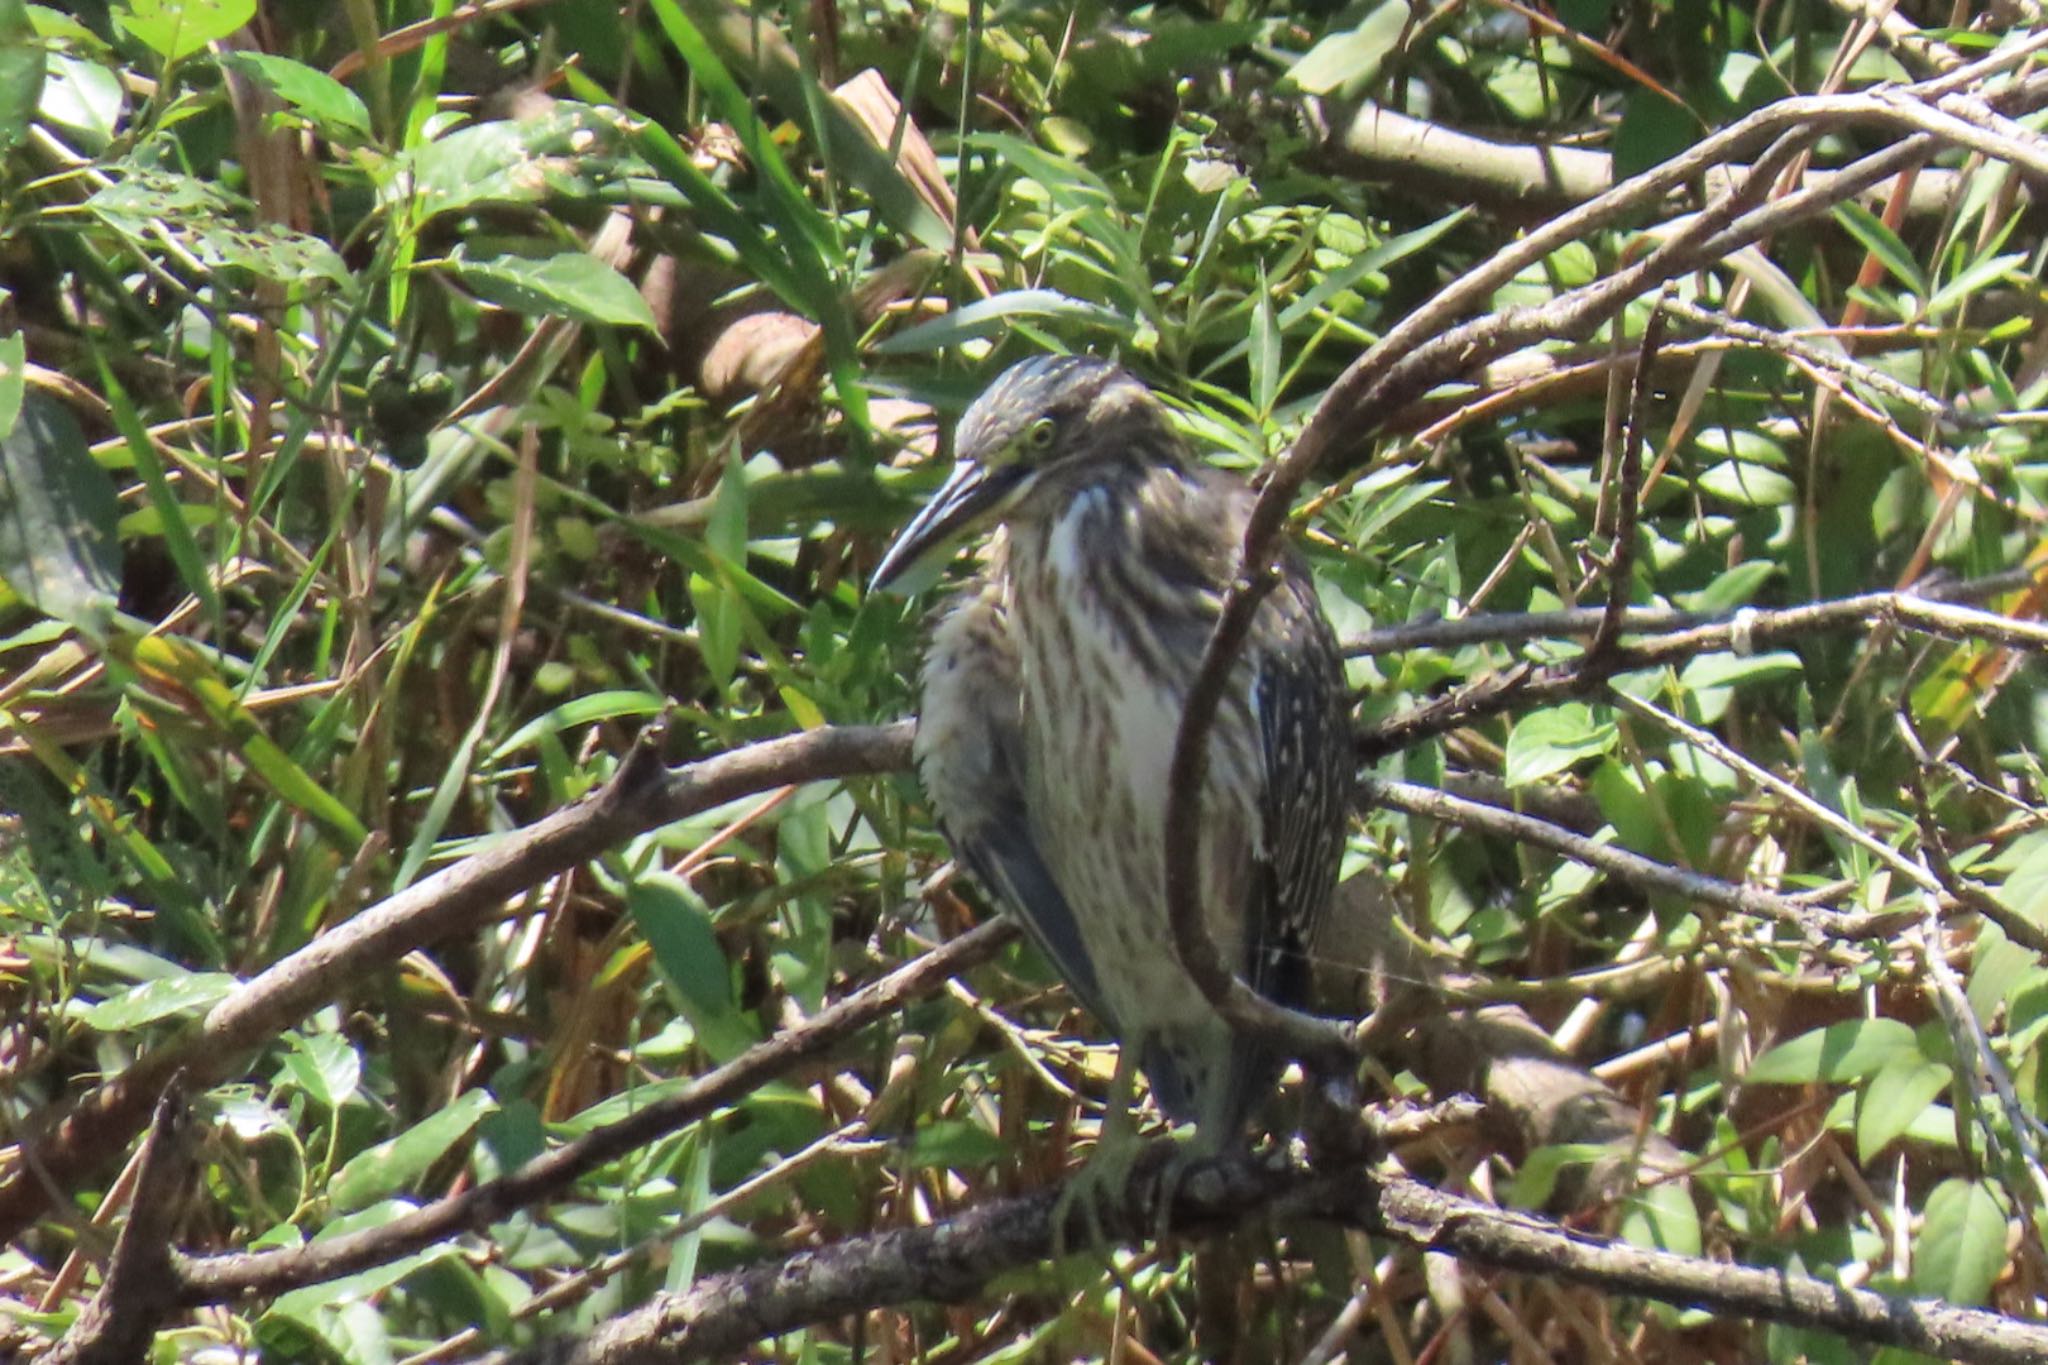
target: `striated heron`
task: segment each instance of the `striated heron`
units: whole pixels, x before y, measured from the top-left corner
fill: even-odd
[[[1232,1031],[1178,962],[1162,886],[1164,804],[1177,727],[1237,559],[1254,493],[1239,480],[1197,459],[1146,386],[1115,364],[1088,357],[1037,357],[1009,367],[968,409],[957,430],[955,471],[889,548],[873,579],[878,588],[972,533],[999,526],[981,570],[940,612],[923,665],[915,763],[939,821],[962,863],[1021,921],[1078,997],[1122,1043],[1121,1090],[1134,1054],[1164,1112],[1216,1151],[1234,1142],[1276,1074],[1275,1062]],[[1303,565],[1289,553],[1257,615],[1214,726],[1202,812],[1202,910],[1209,933],[1253,988],[1284,1004],[1304,1003],[1310,943],[1335,887],[1353,776],[1341,655]]]

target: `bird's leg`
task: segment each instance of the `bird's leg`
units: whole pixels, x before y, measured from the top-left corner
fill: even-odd
[[[1140,1152],[1134,1108],[1137,1059],[1143,1047],[1140,1038],[1125,1038],[1119,1045],[1117,1062],[1096,1142],[1083,1166],[1068,1179],[1054,1206],[1052,1217],[1054,1259],[1063,1259],[1068,1249],[1068,1229],[1071,1218],[1077,1214],[1086,1222],[1090,1243],[1108,1259],[1108,1243],[1103,1217],[1126,1206],[1133,1172]]]

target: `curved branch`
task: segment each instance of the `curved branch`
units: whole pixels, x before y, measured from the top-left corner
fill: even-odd
[[[1226,593],[1197,677],[1185,697],[1170,770],[1164,824],[1164,888],[1176,953],[1205,994],[1232,1025],[1299,1056],[1357,1044],[1356,1036],[1270,1006],[1234,976],[1201,921],[1197,891],[1201,794],[1207,775],[1209,738],[1226,684],[1260,602],[1275,583],[1271,567],[1287,512],[1306,477],[1333,447],[1377,430],[1384,416],[1436,385],[1541,338],[1580,338],[1619,314],[1629,301],[1681,274],[1705,267],[1775,230],[1829,209],[1882,177],[1929,157],[1946,136],[2021,164],[2048,163],[2040,138],[1997,121],[2048,97],[2048,77],[2028,76],[1986,95],[1959,95],[2048,46],[2046,30],[1967,67],[1898,91],[1791,98],[1765,107],[1682,153],[1532,232],[1453,282],[1391,329],[1332,383],[1289,452],[1275,465],[1247,523],[1238,574]],[[1597,228],[1612,225],[1768,138],[1770,142],[1741,183],[1668,231],[1652,250],[1630,265],[1535,308],[1511,310],[1456,323],[1524,268]],[[1812,185],[1759,207],[1777,178],[1826,130],[1857,125],[1896,129],[1910,134],[1892,147],[1864,158],[1824,185]]]

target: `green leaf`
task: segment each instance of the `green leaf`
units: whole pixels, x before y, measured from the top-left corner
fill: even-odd
[[[151,500],[146,510],[156,513],[158,524],[155,534],[160,536],[186,587],[202,606],[208,619],[219,620],[221,613],[215,584],[193,534],[193,526],[213,509],[186,507],[177,496],[145,424],[99,348],[95,347],[94,357],[100,376],[101,391]]]
[[[32,29],[23,0],[0,0],[0,155],[22,141],[41,101],[48,65],[48,50]],[[5,430],[4,413],[0,413],[0,434]]]
[[[1581,703],[1569,703],[1533,712],[1519,719],[1511,732],[1506,749],[1505,776],[1510,786],[1525,785],[1564,770],[1582,759],[1605,754],[1613,748],[1618,733],[1613,721],[1597,721],[1591,707]]]
[[[1773,1048],[1757,1059],[1743,1079],[1749,1083],[1789,1084],[1850,1081],[1875,1073],[1896,1058],[1919,1059],[1920,1053],[1912,1029],[1899,1020],[1881,1018],[1844,1021],[1809,1032]]]
[[[1701,1229],[1688,1185],[1681,1181],[1651,1186],[1628,1196],[1624,1201],[1619,1234],[1624,1241],[1642,1248],[1667,1251],[1686,1256],[1698,1256],[1702,1248]]]
[[[26,339],[18,332],[0,338],[0,441],[4,441],[14,430],[24,398],[26,374]]]
[[[496,1110],[497,1103],[485,1090],[468,1090],[403,1133],[354,1156],[336,1173],[327,1190],[336,1210],[351,1213],[412,1186],[487,1114]]]
[[[730,964],[714,930],[709,910],[687,883],[661,872],[642,876],[626,889],[628,911],[677,997],[677,1003],[696,1031],[707,1052],[717,1061],[726,1061],[759,1040],[757,1032],[735,1004]]]
[[[626,135],[616,114],[563,99],[535,118],[497,121],[461,128],[394,160],[380,187],[380,198],[388,207],[412,214],[416,224],[488,203],[531,204],[547,197],[587,198],[595,195],[605,180],[621,178],[637,166],[625,153]]]
[[[1001,1138],[980,1125],[966,1119],[936,1120],[919,1128],[913,1137],[908,1156],[912,1168],[970,1170],[995,1165],[1006,1157],[1007,1149]]]
[[[1995,1282],[2008,1262],[2006,1247],[2009,1217],[2000,1193],[1989,1182],[1952,1178],[1941,1183],[1928,1195],[1922,1227],[1914,1240],[1913,1268],[1910,1280],[1914,1292],[1968,1307],[1985,1303]]]
[[[806,127],[834,173],[861,187],[892,228],[926,248],[942,253],[953,249],[951,227],[925,201],[897,161],[872,139],[834,93],[824,90],[787,41],[753,9],[715,0],[684,0],[678,9],[722,62],[724,70],[746,77],[778,107],[784,116]],[[701,80],[706,70],[690,34],[682,36],[677,48]],[[672,40],[677,42],[677,27],[658,4],[656,13]]]
[[[458,1252],[453,1239],[354,1274],[328,1280],[281,1294],[265,1316],[292,1320],[324,1335],[336,1310],[351,1304],[359,1304],[395,1285],[422,1267]],[[413,1203],[394,1200],[381,1202],[327,1222],[313,1242],[326,1241],[358,1231],[379,1227],[413,1210]]]
[[[104,639],[118,601],[122,555],[117,538],[118,500],[112,480],[93,459],[75,419],[59,401],[38,392],[26,392],[15,428],[0,443],[0,579],[42,613],[67,622],[91,638]]]
[[[1361,92],[1375,80],[1384,61],[1411,24],[1412,11],[1405,0],[1384,0],[1352,28],[1327,34],[1287,71],[1282,82],[1307,95],[1325,95],[1341,88],[1347,94]]]
[[[154,635],[114,642],[121,658],[140,672],[182,690],[200,705],[210,722],[229,740],[248,767],[281,798],[319,823],[342,847],[352,852],[368,837],[366,829],[351,810],[310,775],[266,733],[260,721],[215,672],[209,659],[197,646],[179,637]]]
[[[1574,1144],[1550,1144],[1533,1149],[1522,1161],[1505,1193],[1509,1206],[1524,1209],[1541,1209],[1550,1202],[1559,1179],[1567,1170],[1587,1166],[1612,1156],[1612,1150],[1604,1143],[1578,1143]]]
[[[101,152],[111,143],[126,114],[127,96],[116,71],[99,63],[71,57],[61,52],[47,53],[47,73],[37,113],[43,123],[68,138],[74,146],[93,153]]]
[[[115,21],[127,32],[168,62],[177,61],[237,32],[255,16],[256,0],[128,0],[114,10]]]
[[[1046,287],[1008,291],[980,299],[897,333],[870,348],[878,354],[906,354],[939,350],[1004,331],[1018,319],[1067,317],[1127,336],[1134,329],[1129,317],[1099,304],[1076,299]]]
[[[658,325],[649,307],[633,284],[611,266],[584,252],[568,252],[541,259],[506,254],[479,261],[458,254],[448,262],[450,271],[470,290],[487,300],[526,315],[567,317],[586,324],[642,327],[653,333]]]
[[[1730,460],[1714,465],[1697,476],[1695,483],[1699,490],[1738,505],[1754,507],[1775,507],[1791,503],[1797,498],[1797,486],[1788,476],[1759,464]]]
[[[324,72],[285,57],[264,53],[235,51],[221,54],[221,64],[241,73],[268,90],[327,137],[343,142],[368,140],[372,133],[368,110],[353,92]]]
[[[1839,224],[1885,266],[1887,270],[1917,298],[1925,298],[1929,292],[1928,284],[1915,255],[1879,217],[1861,204],[1852,200],[1835,207],[1834,216]]]
[[[661,714],[670,703],[667,697],[649,692],[625,690],[609,690],[576,697],[527,722],[490,752],[488,761],[495,764],[533,744],[543,736],[611,720]]]
[[[748,478],[736,445],[729,454],[725,470],[713,495],[711,513],[705,529],[705,544],[730,567],[745,569],[748,550]]]
[[[302,1089],[323,1107],[332,1110],[350,1098],[359,1086],[361,1074],[361,1058],[346,1038],[334,1033],[309,1034],[293,1031],[285,1035],[286,1051],[281,1060],[282,1078]]]
[[[1888,1059],[1876,1072],[1859,1098],[1856,1112],[1855,1135],[1859,1162],[1868,1163],[1893,1140],[1909,1129],[1948,1086],[1953,1074],[1950,1066],[1915,1055],[1899,1054]]]
[[[1278,401],[1283,368],[1280,335],[1275,323],[1271,300],[1271,287],[1262,261],[1258,269],[1251,330],[1252,403],[1254,412],[1262,421],[1270,417]]]
[[[700,650],[706,666],[721,688],[729,687],[737,671],[743,627],[740,605],[734,593],[717,580],[695,572],[688,576],[687,589],[695,613]]]
[[[233,974],[205,972],[153,980],[99,1002],[81,1012],[81,1017],[90,1027],[105,1033],[119,1032],[170,1017],[201,1014],[232,992],[240,982]]]
[[[1974,263],[1941,287],[1927,303],[1923,312],[1929,318],[1940,317],[1959,304],[1976,297],[1992,285],[2023,277],[2026,257],[2020,253],[1989,256]]]
[[[1700,138],[1701,124],[1689,109],[1651,90],[1638,88],[1627,94],[1621,122],[1614,135],[1614,176],[1617,182],[1650,169],[1692,146]]]

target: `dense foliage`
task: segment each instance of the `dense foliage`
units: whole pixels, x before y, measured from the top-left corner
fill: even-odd
[[[1001,363],[1046,348],[1114,353],[1155,387],[1219,464],[1268,474],[1354,360],[1458,277],[1590,201],[1584,219],[1416,337],[1495,318],[1408,390],[1335,396],[1293,528],[1346,642],[1370,771],[1526,812],[1581,843],[1469,828],[1389,798],[1358,821],[1347,874],[1384,881],[1412,955],[1395,980],[1517,1005],[1630,1115],[1641,1179],[1564,1179],[1609,1147],[1450,1124],[1397,1151],[1431,1185],[1668,1251],[2036,1318],[2045,1300],[2048,856],[2040,750],[2042,423],[2039,80],[2019,58],[1948,90],[1917,84],[2034,41],[2023,3],[1955,29],[1941,7],[1582,0],[1496,5],[797,3],[126,0],[55,8],[0,0],[0,1133],[7,1347],[39,1350],[81,1322],[125,1226],[181,1250],[152,1321],[158,1359],[234,1347],[277,1359],[444,1358],[586,1331],[661,1292],[842,1238],[917,1226],[1056,1179],[1094,1133],[1114,1054],[1033,953],[1015,944],[730,1096],[441,1236],[331,1277],[245,1279],[219,1256],[375,1231],[657,1105],[990,913],[945,853],[885,722],[906,714],[924,601],[863,590],[881,543],[946,471],[941,432]],[[1291,1215],[1255,1223],[1197,1270],[1196,1239],[1143,1237],[999,1277],[962,1303],[834,1305],[746,1354],[792,1360],[1509,1358],[1855,1359],[1863,1350],[1789,1312],[1766,1324],[1474,1263]],[[464,893],[464,861],[601,789],[653,721],[667,761],[711,760],[790,735],[844,747],[717,769],[602,845]],[[1759,134],[1665,191],[1596,195],[1772,108],[1806,121],[1795,157]],[[1604,300],[1598,290],[1700,227],[1767,155],[1733,236]],[[156,1189],[134,1152],[174,1071],[192,1103],[182,1170]],[[1822,171],[1929,138],[1862,192],[1804,205]],[[1394,1045],[1366,1073],[1373,1101],[1449,1099]],[[1400,994],[1333,946],[1332,1009]],[[1586,860],[1625,849],[1694,880]],[[367,945],[339,933],[382,912],[400,927]]]

